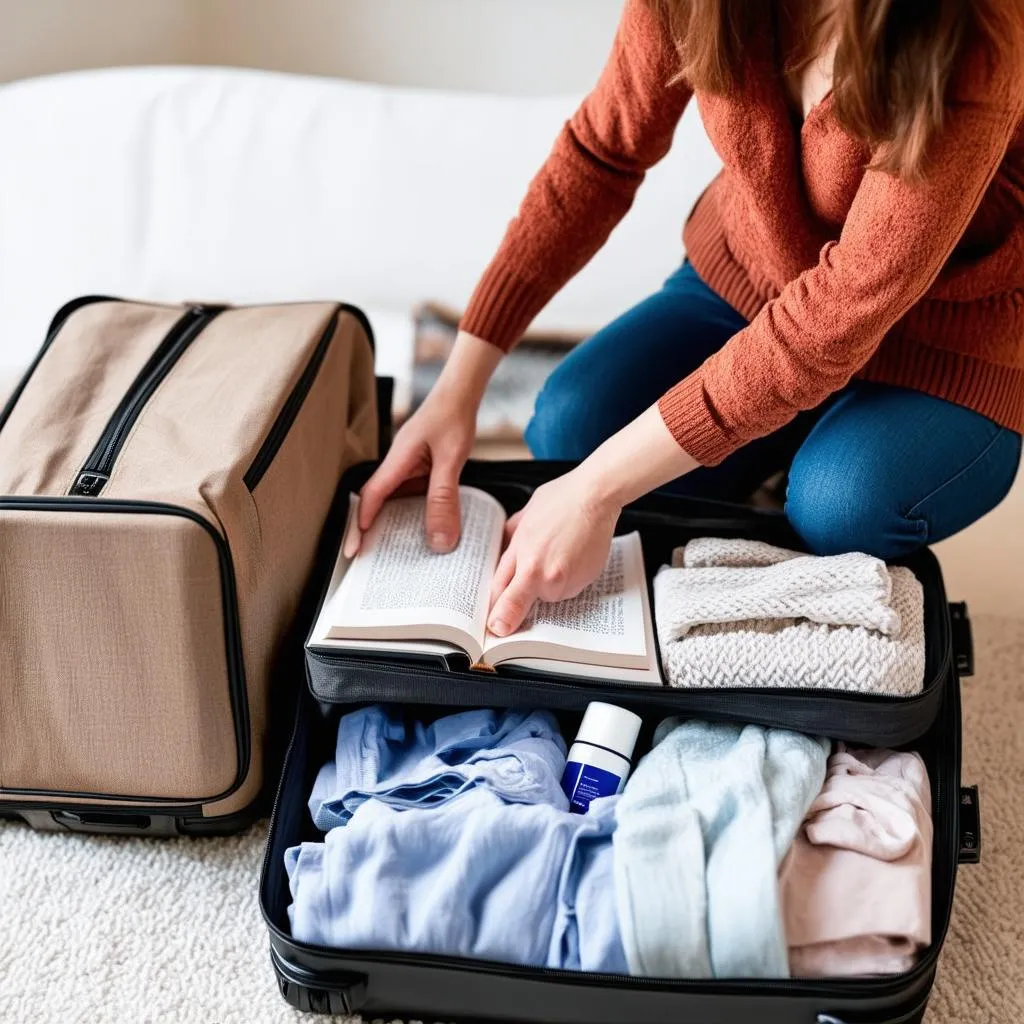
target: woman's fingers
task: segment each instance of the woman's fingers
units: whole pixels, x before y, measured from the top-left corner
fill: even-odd
[[[427,492],[425,522],[427,543],[434,552],[443,553],[451,551],[458,544],[460,529],[459,480],[460,466],[458,462],[446,460],[435,464],[431,470]]]
[[[512,579],[497,598],[489,616],[488,627],[496,636],[506,636],[516,631],[527,617],[539,595],[539,580],[518,569]]]
[[[524,510],[521,510],[507,519],[504,531],[504,540],[506,545],[510,543],[521,520]]]
[[[491,583],[488,606],[488,610],[492,608],[499,597],[512,580],[515,574],[516,564],[516,557],[513,548],[507,548],[501,557]]]
[[[372,524],[384,503],[405,481],[420,469],[420,459],[414,451],[393,448],[361,490],[358,523],[360,529],[365,532]]]

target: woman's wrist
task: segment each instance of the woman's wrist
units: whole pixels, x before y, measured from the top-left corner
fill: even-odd
[[[698,467],[698,463],[677,444],[655,404],[606,441],[573,471],[579,483],[584,503],[602,512],[617,511],[634,500]]]
[[[434,387],[434,392],[447,403],[453,403],[461,407],[470,404],[474,410],[479,406],[488,383],[503,354],[500,349],[484,340],[460,330],[446,363]]]

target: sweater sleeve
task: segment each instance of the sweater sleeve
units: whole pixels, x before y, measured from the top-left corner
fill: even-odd
[[[701,464],[715,465],[743,444],[778,430],[800,411],[813,408],[842,387],[867,363],[887,333],[929,289],[960,240],[1005,155],[1024,110],[1024,86],[1014,64],[995,65],[976,54],[951,88],[946,122],[930,150],[924,178],[915,182],[878,170],[866,170],[839,239],[824,246],[817,264],[788,284],[745,328],[658,402],[663,418],[681,447]]]
[[[651,0],[627,0],[609,59],[596,86],[561,131],[548,158],[531,183],[516,217],[511,221],[499,249],[477,285],[460,327],[506,351],[518,341],[532,320],[551,299],[594,256],[629,209],[646,172],[668,152],[675,129],[692,92],[684,82],[673,81],[678,64],[674,42]]]

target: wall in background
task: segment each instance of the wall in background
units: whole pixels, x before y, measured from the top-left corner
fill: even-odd
[[[546,94],[581,91],[595,80],[610,46],[622,0],[310,0],[207,0],[203,4],[203,62],[235,64],[349,77],[391,84],[527,94]]]
[[[0,81],[64,70],[131,64],[192,63],[250,66],[303,73],[332,75],[397,84],[537,95],[581,91],[595,80],[610,45],[622,0],[139,0],[0,0]]]
[[[202,6],[194,0],[0,0],[0,81],[70,70],[118,65],[191,62],[197,36],[197,12]]]

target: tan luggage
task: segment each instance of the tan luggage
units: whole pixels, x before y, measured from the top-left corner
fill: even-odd
[[[0,814],[20,816],[37,827],[154,833],[229,832],[251,820],[263,788],[268,711],[289,635],[314,568],[318,546],[343,470],[377,454],[379,435],[370,326],[358,309],[330,302],[254,307],[162,306],[87,296],[59,311],[39,356],[0,414]],[[294,675],[284,681],[294,692],[303,682]]]

